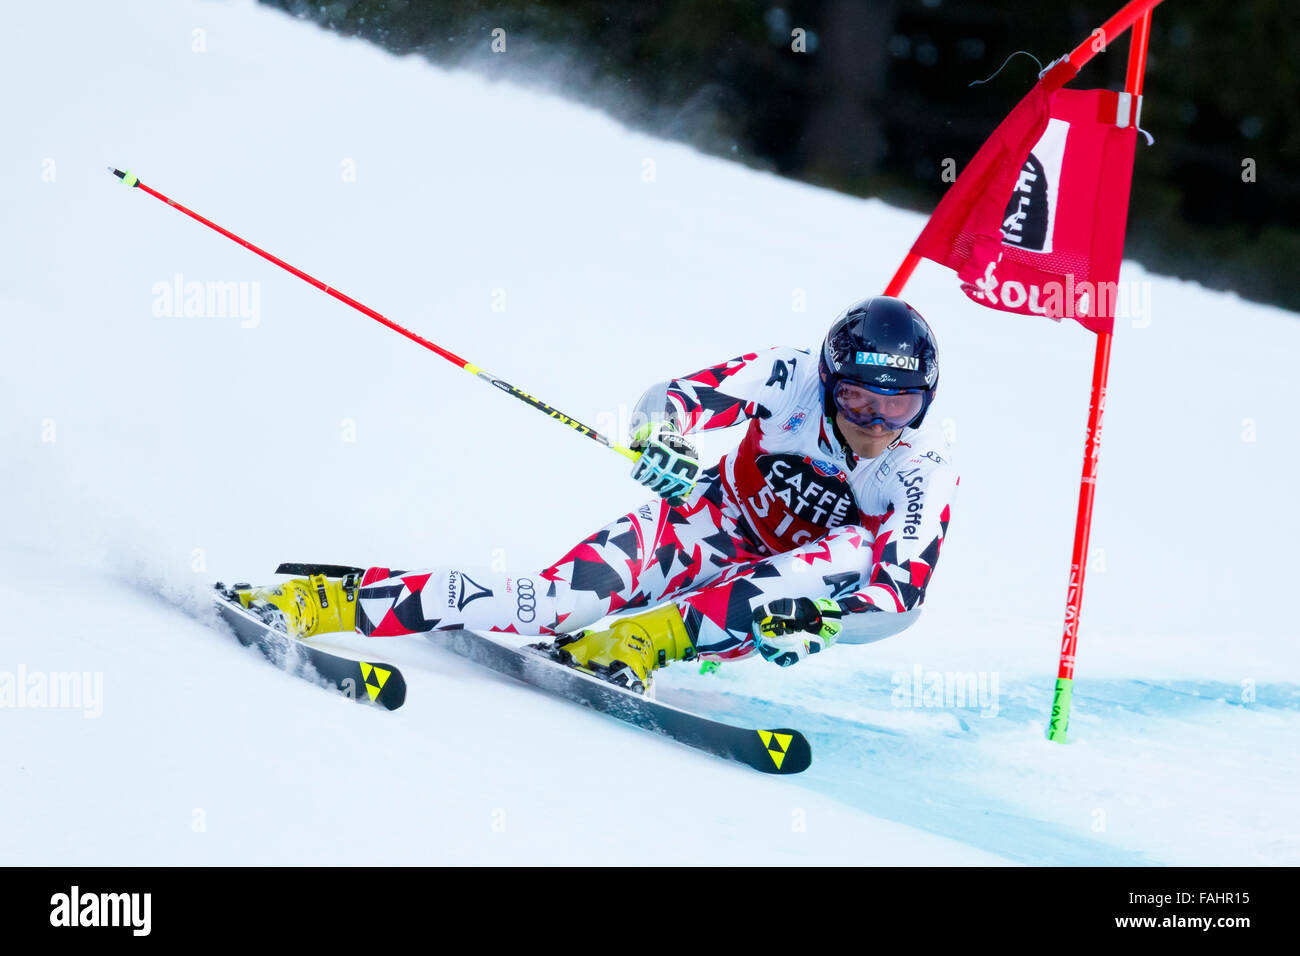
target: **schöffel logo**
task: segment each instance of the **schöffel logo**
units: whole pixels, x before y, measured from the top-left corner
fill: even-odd
[[[919,370],[920,366],[919,358],[914,357],[893,355],[882,353],[871,353],[859,351],[856,355],[856,363],[862,365],[890,367],[914,371]]]
[[[448,579],[447,607],[455,606],[459,610],[463,611],[468,604],[477,599],[493,596],[493,591],[480,585],[463,572],[459,572],[453,569],[448,574]],[[459,589],[459,597],[456,596]]]
[[[904,517],[903,533],[902,537],[907,540],[916,540],[922,515],[925,491],[924,486],[925,479],[920,469],[915,467],[897,473],[898,480],[902,486],[904,494],[907,500]]]

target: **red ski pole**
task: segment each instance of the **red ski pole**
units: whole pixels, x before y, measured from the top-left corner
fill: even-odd
[[[441,356],[459,367],[541,411],[563,424],[634,461],[639,457],[637,452],[611,441],[596,431],[541,400],[460,357],[454,353],[397,324],[380,313],[184,206],[142,182],[133,173],[109,167],[110,171],[126,185],[143,191],[226,237],[356,310]]]

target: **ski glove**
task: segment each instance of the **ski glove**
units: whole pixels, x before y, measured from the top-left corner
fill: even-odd
[[[842,629],[842,611],[837,601],[829,598],[812,599],[801,597],[797,599],[777,599],[760,606],[754,610],[754,633],[758,650],[764,659],[783,667],[794,664],[810,654],[818,653],[833,644]]]
[[[695,446],[683,437],[673,421],[646,422],[633,432],[630,448],[641,453],[636,460],[631,474],[634,479],[646,486],[673,505],[680,505],[692,491],[700,470],[699,454]]]

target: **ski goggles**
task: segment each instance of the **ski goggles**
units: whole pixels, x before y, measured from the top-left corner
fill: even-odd
[[[833,395],[835,407],[851,423],[860,427],[880,424],[891,430],[903,429],[923,410],[925,393],[923,389],[888,389],[840,379],[834,386]]]

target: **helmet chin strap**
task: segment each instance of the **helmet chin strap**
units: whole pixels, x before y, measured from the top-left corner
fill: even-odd
[[[841,430],[837,421],[838,416],[833,409],[824,416],[825,420],[829,425],[829,430],[834,438],[840,445],[842,451],[852,453],[852,448],[848,440]]]

